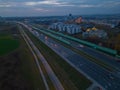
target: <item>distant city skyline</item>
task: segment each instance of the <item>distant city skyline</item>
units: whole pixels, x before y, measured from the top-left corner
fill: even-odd
[[[72,0],[0,0],[0,16],[7,16],[5,17],[10,16],[55,16],[68,15],[70,13],[74,15],[83,15],[100,14],[120,14],[120,9],[119,11],[120,5],[120,0],[76,0],[78,1]]]

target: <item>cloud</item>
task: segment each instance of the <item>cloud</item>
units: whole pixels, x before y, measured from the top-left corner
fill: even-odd
[[[57,7],[75,7],[77,5],[71,4],[61,4],[57,5]]]
[[[84,8],[113,8],[119,6],[120,6],[120,1],[106,1],[102,3],[92,4],[80,4],[79,7]]]
[[[40,8],[33,8],[34,11],[46,12],[50,12],[51,11],[46,9]]]
[[[80,5],[79,6],[79,7],[84,8],[88,8],[99,7],[99,5],[90,5],[86,4],[82,4]]]
[[[10,3],[0,3],[0,7],[3,8],[7,8],[11,7],[16,6],[16,4]]]
[[[6,8],[11,7],[11,5],[0,5],[0,8]]]
[[[113,7],[120,6],[120,1],[107,1],[105,2],[100,6],[105,7]]]
[[[64,2],[61,2],[61,3],[55,0],[50,0],[52,1],[48,0],[44,0],[44,1],[31,2],[26,2],[23,4],[30,6],[43,5],[43,4],[46,5],[57,5],[64,4]]]
[[[12,16],[15,12],[18,16],[21,11],[21,16],[22,14],[27,15],[38,15],[36,14],[42,15],[46,14],[50,15],[51,14],[56,15],[56,14],[60,15],[68,13],[75,13],[77,14],[82,13],[80,14],[89,13],[99,13],[101,10],[101,13],[106,13],[106,10],[109,14],[109,12],[114,13],[115,13],[115,11],[119,13],[120,13],[119,9],[120,7],[120,0],[75,0],[77,1],[73,0],[0,0],[0,15],[2,15],[6,13],[8,13],[8,14],[5,15],[9,15],[9,13],[7,12],[10,12]],[[51,12],[53,13],[48,13]],[[12,12],[14,13],[11,13]]]
[[[95,2],[94,0],[88,0],[90,1],[86,0],[79,0],[81,1],[77,0],[79,1],[69,0],[33,0],[35,1],[31,0],[0,0],[0,7],[7,7],[5,8],[10,7],[36,7],[36,6],[40,7],[44,6],[45,7],[55,6],[56,7],[73,7],[88,8],[102,7],[106,8],[109,7],[107,8],[111,7],[115,7],[120,5],[120,1],[104,1],[104,2],[101,0],[101,3],[94,3]],[[94,1],[93,4],[92,1],[93,1]],[[96,1],[96,2],[98,1],[96,0]]]

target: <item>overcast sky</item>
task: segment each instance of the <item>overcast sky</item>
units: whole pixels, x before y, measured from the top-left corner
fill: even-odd
[[[0,0],[0,16],[48,16],[65,15],[69,15],[67,14],[72,13],[74,15],[79,15],[96,14],[115,14],[120,13],[120,0]]]

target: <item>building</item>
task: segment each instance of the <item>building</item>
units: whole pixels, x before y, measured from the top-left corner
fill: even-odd
[[[65,24],[60,22],[58,23],[54,23],[51,25],[50,25],[48,29],[57,30],[61,32],[64,32],[70,34],[74,34],[82,32],[81,27],[79,25],[71,24]]]
[[[80,24],[82,21],[82,17],[77,17],[79,18],[75,19],[75,23]]]
[[[87,30],[87,31],[82,33],[83,38],[95,37],[100,38],[106,38],[107,37],[107,33],[103,30],[97,30],[99,29],[95,30]]]

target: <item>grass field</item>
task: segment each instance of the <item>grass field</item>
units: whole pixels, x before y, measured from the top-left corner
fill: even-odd
[[[11,52],[17,48],[19,47],[19,41],[14,39],[12,36],[8,35],[1,35],[0,33],[0,55],[3,55]]]

